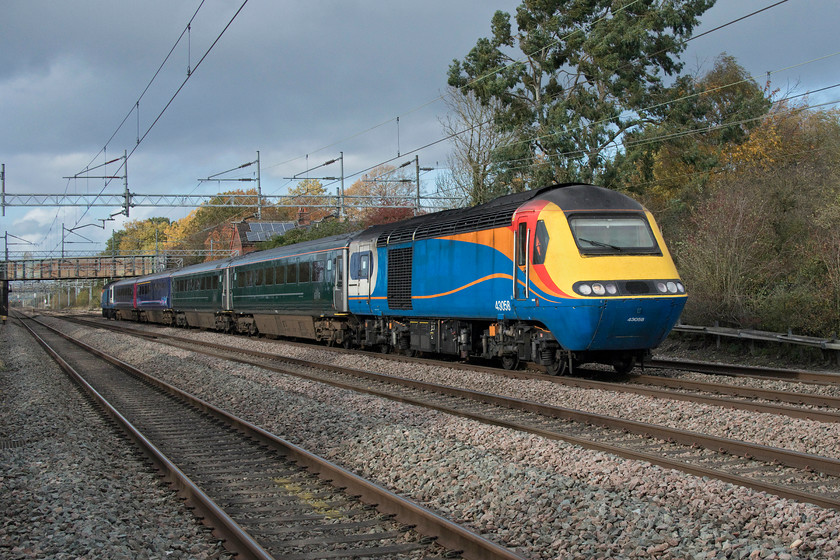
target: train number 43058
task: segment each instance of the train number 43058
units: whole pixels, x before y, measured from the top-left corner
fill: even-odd
[[[498,311],[511,311],[511,302],[508,300],[497,300],[495,303],[495,309]]]

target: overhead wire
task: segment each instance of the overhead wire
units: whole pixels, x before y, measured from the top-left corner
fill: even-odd
[[[125,157],[117,172],[123,169],[127,164],[127,160],[131,157],[158,122],[177,96],[183,89],[188,81],[194,76],[197,70],[225,33],[229,28],[248,2],[248,0],[244,0],[238,9],[230,19],[188,74],[181,84],[173,94],[154,120],[139,139],[137,143]],[[99,198],[107,187],[110,181],[106,181],[106,183],[93,200],[91,204]],[[87,213],[91,207],[90,204],[79,219],[79,222]]]
[[[139,105],[145,95],[151,87],[181,41],[190,28],[206,0],[202,0],[196,9],[189,21],[161,63],[158,68],[126,115],[109,138],[105,143],[103,148],[93,157],[91,161],[80,174],[95,168],[89,167],[103,152],[120,131],[126,122],[136,110],[139,115]],[[137,143],[139,144],[139,135]]]
[[[139,104],[154,82],[183,38],[185,34],[195,19],[206,0],[202,0],[194,12],[187,25],[176,40],[154,74],[130,109],[100,150],[93,157],[83,170],[75,175],[80,175],[107,164],[116,160],[91,168],[91,164],[104,152],[106,152],[107,147],[120,131],[132,114],[136,111],[138,120],[138,145],[139,143]],[[40,243],[42,243],[48,238],[54,226],[57,222],[59,212],[58,210],[50,227]],[[72,179],[68,179],[64,192],[66,194]],[[76,220],[75,226],[79,224],[81,217]]]
[[[442,94],[401,113],[394,118],[390,118],[363,130],[309,152],[305,155],[311,155],[322,151],[363,135],[391,123],[400,118],[416,112],[445,98],[449,94]],[[545,46],[510,63],[494,69],[489,72],[470,81],[470,83],[457,89],[463,89],[488,78],[512,66],[523,62],[541,50],[558,44],[575,34],[583,32],[583,29],[575,29]],[[633,0],[612,13],[613,16],[624,11],[642,0]],[[265,167],[269,169],[297,161],[306,156],[298,156],[289,160]],[[608,18],[606,15],[591,23],[590,27]],[[789,0],[781,0],[784,2]]]
[[[522,62],[534,56],[542,50],[561,43],[578,32],[583,32],[583,29],[576,29],[555,40],[548,45],[518,59],[512,61],[472,80],[457,90],[463,90],[504,70]],[[490,123],[491,120],[467,128],[459,133],[453,133],[407,152],[385,160],[355,173],[344,176],[352,178],[367,172],[381,165],[385,165],[402,158],[409,154],[413,154]],[[677,43],[675,47],[682,46],[692,41],[769,10],[789,1],[790,0],[780,0],[774,3],[739,17]],[[362,135],[393,121],[393,119],[389,119],[344,139],[332,143],[316,150],[310,154],[335,146],[345,141]],[[400,115],[404,116],[445,98],[448,94],[443,94],[434,99]],[[636,0],[625,5],[613,12],[612,16],[628,9],[639,0]],[[266,167],[266,169],[287,164],[302,158],[302,155],[292,159]],[[822,59],[834,55],[828,55],[818,59],[778,70],[779,72]],[[650,58],[670,49],[662,49],[643,57]],[[590,27],[606,19],[607,15],[593,22]],[[585,84],[578,83],[573,87],[581,87]],[[643,110],[651,110],[659,106],[653,106]],[[617,68],[619,69],[627,67],[629,63]],[[589,124],[594,125],[601,121]]]
[[[418,152],[450,139],[458,134],[464,133],[470,130],[469,128],[464,130],[430,142],[412,150],[406,153],[401,154],[397,157],[391,158],[357,172],[344,177],[354,177],[367,172],[381,165],[385,165],[398,159],[404,158],[408,155]],[[771,5],[716,27],[703,33],[694,36],[682,42],[683,44],[733,24],[739,22],[752,16],[775,7],[788,1],[789,0],[782,0]],[[142,140],[145,139],[151,130],[158,121],[177,95],[185,85],[190,76],[187,77],[152,124],[146,131],[141,139],[138,136],[138,142],[132,150],[131,155],[136,150]],[[341,140],[332,143],[317,149],[313,153],[327,149],[340,143],[359,136],[385,125],[393,121],[393,119],[389,119]],[[193,71],[198,67],[216,43],[231,24],[247,2],[247,0],[245,0],[223,31],[219,35],[214,42],[201,59]],[[511,62],[510,64],[497,69],[476,79],[471,84],[478,80],[485,79],[497,73],[514,64],[520,63],[522,59]],[[403,115],[411,113],[438,101],[444,98],[447,95],[445,94],[414,108],[402,114]],[[183,37],[190,24],[188,24],[176,43],[170,51],[170,52],[155,74],[155,78],[171,55],[178,43]],[[108,141],[109,143],[114,137],[130,116],[135,107],[133,106],[123,121]],[[265,167],[267,169],[290,163],[304,157],[301,156],[276,164]],[[140,96],[140,100],[154,81],[154,76]],[[622,7],[623,10],[640,0],[636,0]],[[563,37],[567,38],[572,34],[583,30],[578,29]],[[96,197],[101,196],[108,184],[106,184]],[[89,206],[77,222],[81,220],[90,208]],[[564,39],[559,39],[553,44],[557,44]],[[194,19],[195,13],[190,21],[191,24]],[[201,7],[201,4],[196,11],[196,15]],[[647,56],[653,56],[659,52]],[[99,154],[93,158],[95,160]],[[204,0],[201,1],[203,6]],[[793,65],[791,68],[797,67]]]

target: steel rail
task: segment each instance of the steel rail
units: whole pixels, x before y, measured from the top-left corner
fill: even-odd
[[[626,382],[631,384],[652,385],[676,389],[686,389],[714,393],[727,394],[789,403],[822,407],[831,407],[840,409],[840,398],[835,396],[804,393],[759,388],[736,385],[715,383],[648,375],[632,375]]]
[[[310,362],[263,352],[233,348],[219,344],[150,333],[150,338],[175,347],[314,381],[437,410],[491,424],[515,429],[580,445],[587,448],[608,452],[627,458],[644,461],[700,476],[707,476],[785,497],[816,504],[825,507],[840,509],[840,499],[803,491],[688,463],[554,431],[546,430],[516,422],[504,421],[481,414],[468,412],[421,400],[399,396],[367,386],[363,387],[296,371],[230,355],[241,354],[336,372],[369,380],[412,387],[420,390],[482,402],[488,404],[586,424],[591,424],[691,446],[698,445],[705,448],[748,458],[777,463],[804,470],[813,470],[840,477],[840,460],[804,453],[651,424],[474,391],[337,366]],[[179,342],[167,342],[168,337]],[[214,351],[208,348],[219,350],[228,354]]]
[[[95,389],[41,337],[24,321],[19,319],[21,323],[39,344],[71,379],[100,406],[103,411],[118,424],[129,437],[133,440],[164,475],[166,481],[176,488],[179,494],[187,500],[199,513],[198,517],[206,518],[205,524],[213,528],[214,534],[225,541],[225,547],[245,559],[274,560],[261,546],[196,485],[149,440],[138,430]]]
[[[798,370],[728,364],[720,364],[688,360],[654,359],[645,362],[645,367],[682,370],[717,375],[740,376],[790,380],[835,385],[840,384],[840,374],[836,373],[804,370]]]
[[[116,358],[98,350],[40,321],[33,320],[87,351],[171,394],[187,400],[198,408],[216,417],[265,444],[271,446],[298,463],[309,467],[310,472],[315,472],[325,479],[332,480],[334,485],[345,487],[349,493],[359,495],[364,502],[376,505],[379,512],[393,515],[402,523],[415,526],[415,530],[423,534],[436,537],[439,544],[454,551],[459,551],[464,557],[485,560],[523,560],[520,555],[438,515],[430,510],[396,494],[302,448],[231,414],[193,395],[187,393]]]
[[[439,384],[418,381],[405,378],[327,364],[322,364],[265,352],[235,348],[221,344],[168,335],[150,334],[156,341],[182,348],[179,343],[201,348],[186,348],[193,351],[250,365],[254,365],[282,373],[300,376],[304,374],[243,359],[216,353],[204,348],[209,348],[271,360],[285,362],[307,367],[315,367],[376,381],[395,383],[420,389],[441,393],[548,416],[628,431],[636,434],[647,435],[688,445],[699,445],[709,449],[720,450],[737,455],[767,461],[773,461],[796,468],[815,470],[840,477],[840,460],[821,456],[705,434],[573,409],[534,402]],[[176,341],[170,344],[166,339]],[[148,336],[140,332],[141,337]]]
[[[760,389],[671,379],[652,376],[631,376],[626,384],[570,377],[559,377],[525,371],[514,371],[468,364],[446,363],[446,367],[482,372],[517,379],[530,379],[554,383],[567,386],[635,394],[655,398],[661,398],[770,414],[779,414],[795,418],[834,423],[840,422],[840,411],[830,411],[798,408],[773,404],[757,403],[717,396],[691,394],[644,387],[643,385],[657,385],[674,389],[698,390],[713,393],[722,393],[738,396],[825,407],[833,406],[840,409],[840,398]],[[64,318],[78,323],[107,328],[141,337],[157,339],[159,335],[130,328],[77,318]],[[379,358],[391,359],[440,365],[439,361],[417,358],[393,357],[389,355],[378,355]],[[168,339],[191,343],[191,339],[167,334]],[[330,348],[334,352],[349,352],[341,348]],[[224,344],[215,347],[225,349]],[[266,354],[261,357],[269,357],[274,355]]]

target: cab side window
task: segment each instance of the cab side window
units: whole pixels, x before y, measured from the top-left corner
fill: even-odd
[[[539,220],[536,225],[536,229],[534,239],[532,260],[533,264],[544,264],[549,240],[549,235],[547,229],[543,220]]]
[[[369,279],[369,271],[371,255],[371,251],[365,251],[363,252],[358,252],[351,255],[350,270],[350,275],[352,280],[365,279]]]

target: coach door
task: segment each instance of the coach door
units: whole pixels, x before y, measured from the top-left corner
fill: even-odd
[[[513,275],[513,298],[519,300],[528,299],[530,296],[530,258],[531,232],[527,222],[530,213],[523,215],[517,215],[516,228],[514,232],[514,252]]]
[[[347,288],[346,268],[345,264],[347,252],[348,251],[344,250],[336,256],[332,263],[335,279],[333,299],[334,309],[338,312],[344,312],[348,311],[347,304]]]
[[[231,285],[232,275],[231,268],[229,267],[223,270],[221,276],[222,280],[221,285],[221,296],[222,308],[225,310],[232,310],[232,302]]]

